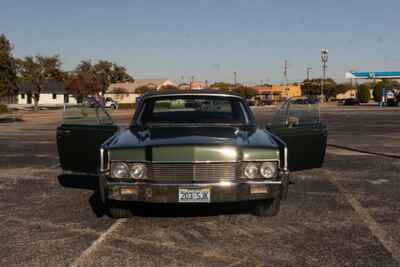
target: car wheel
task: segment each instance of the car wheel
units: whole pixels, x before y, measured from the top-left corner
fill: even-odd
[[[131,217],[132,213],[130,209],[119,204],[115,203],[114,203],[109,200],[108,203],[108,211],[109,215],[113,218],[126,218]]]
[[[277,197],[279,198],[264,200],[262,200],[257,203],[253,210],[253,212],[256,216],[263,217],[271,217],[277,215],[280,209],[280,204],[281,198]]]

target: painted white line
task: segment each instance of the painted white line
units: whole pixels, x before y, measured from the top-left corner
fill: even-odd
[[[76,260],[70,265],[73,267],[81,266],[85,266],[88,264],[84,264],[90,259],[91,256],[102,243],[105,242],[108,237],[117,231],[120,226],[128,220],[126,219],[119,219],[105,232],[101,234],[99,238],[94,241]]]
[[[395,240],[382,228],[380,224],[378,224],[368,212],[367,209],[363,208],[360,202],[344,187],[334,178],[329,174],[329,180],[338,188],[348,201],[355,211],[367,226],[375,237],[379,240],[384,247],[392,254],[392,256],[397,262],[400,266],[400,244]]]

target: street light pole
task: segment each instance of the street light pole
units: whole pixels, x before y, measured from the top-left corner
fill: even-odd
[[[324,48],[322,49],[321,50],[321,56],[322,68],[323,76],[321,82],[321,100],[323,103],[324,90],[324,86],[326,78],[326,73],[328,58],[328,49]]]
[[[309,67],[306,69],[307,73],[307,80],[311,79],[310,78],[310,72],[312,69],[313,68]]]
[[[234,74],[234,87],[238,86],[237,85],[237,72],[236,71],[232,74]]]

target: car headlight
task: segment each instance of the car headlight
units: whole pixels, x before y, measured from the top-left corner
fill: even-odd
[[[111,171],[112,177],[119,178],[124,178],[129,177],[129,168],[127,164],[120,162],[118,163],[113,163],[111,166]]]
[[[246,165],[244,170],[244,174],[246,178],[251,179],[257,178],[259,172],[258,169],[257,165],[253,163],[250,163]]]
[[[136,163],[131,166],[129,173],[131,178],[138,179],[146,178],[145,177],[146,173],[146,169],[145,165],[140,163]]]
[[[261,164],[260,169],[260,173],[262,176],[263,177],[269,179],[275,177],[277,173],[277,167],[275,163],[273,162],[265,162]]]

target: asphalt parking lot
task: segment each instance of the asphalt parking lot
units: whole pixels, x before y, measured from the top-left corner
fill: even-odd
[[[151,205],[136,207],[133,218],[114,220],[103,214],[99,209],[95,191],[96,177],[63,174],[58,165],[55,135],[55,128],[62,118],[61,111],[41,111],[37,113],[25,113],[21,115],[22,121],[0,123],[0,216],[1,220],[0,237],[0,266],[7,266],[111,266],[127,265],[134,266],[328,266],[400,266],[400,157],[400,108],[346,107],[324,107],[321,111],[322,120],[329,126],[329,144],[325,164],[322,169],[293,173],[288,199],[283,203],[279,215],[272,218],[259,218],[248,214],[234,205],[189,207]],[[267,124],[272,108],[255,108],[256,120],[261,124]],[[112,115],[119,124],[124,125],[130,121],[131,113],[124,111],[116,111]]]

